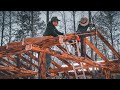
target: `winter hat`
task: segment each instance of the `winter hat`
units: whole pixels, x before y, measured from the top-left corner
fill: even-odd
[[[84,17],[82,19],[81,17],[80,24],[81,26],[85,26],[89,24],[89,22],[88,18]]]

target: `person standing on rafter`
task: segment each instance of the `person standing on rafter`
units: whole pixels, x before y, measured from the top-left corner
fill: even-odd
[[[57,17],[53,17],[52,16],[51,21],[48,22],[46,29],[43,35],[44,36],[51,36],[56,37],[60,35],[64,35],[64,33],[59,32],[56,27],[57,25],[58,27],[58,21],[60,21]],[[51,60],[51,56],[47,54],[46,55],[46,69],[47,71],[50,67]]]
[[[84,17],[80,19],[82,20],[79,21],[79,24],[76,32],[81,34],[87,31],[88,27],[94,27],[96,25],[89,23],[89,22],[88,18]],[[85,51],[86,53],[85,48],[85,44],[84,40],[85,36],[81,35],[80,37],[81,45],[81,56],[83,56],[83,58],[86,54]]]

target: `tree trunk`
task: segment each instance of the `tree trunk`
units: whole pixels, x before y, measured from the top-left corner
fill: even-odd
[[[10,25],[9,28],[10,29],[9,32],[9,44],[11,41],[11,11],[9,11],[9,20],[10,18],[9,25]]]
[[[109,30],[110,28],[110,37],[112,46],[114,47],[113,40],[113,35],[112,24],[113,18],[109,12],[108,16],[109,15],[110,26]],[[112,55],[112,59],[115,59],[115,55]]]
[[[35,33],[33,27],[33,23],[34,15],[33,17],[34,12],[32,10],[31,13],[31,37],[34,37],[35,35]]]
[[[46,18],[46,23],[50,22],[49,21],[49,11],[47,11]]]
[[[63,17],[65,29],[65,35],[67,33],[66,26],[65,14],[64,10],[63,12]]]
[[[89,19],[89,23],[91,23],[91,19],[92,15],[91,16],[91,11],[88,11]],[[93,60],[93,50],[91,48],[91,57]],[[90,35],[90,40],[92,44],[93,42],[92,37]],[[91,31],[91,26],[90,29]]]
[[[5,27],[5,21],[4,23],[5,19],[5,11],[2,11],[3,17],[2,25],[2,29],[1,42],[1,47],[3,44],[4,32],[4,27],[5,29],[4,25]]]
[[[74,29],[74,33],[76,33],[75,21],[75,11],[73,11],[73,19]]]

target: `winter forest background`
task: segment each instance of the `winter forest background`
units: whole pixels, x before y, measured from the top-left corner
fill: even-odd
[[[0,46],[3,46],[7,44],[8,43],[13,42],[20,41],[24,38],[33,37],[38,37],[42,36],[45,30],[47,23],[51,18],[52,16],[56,16],[61,20],[58,25],[57,28],[59,31],[67,34],[70,33],[74,33],[77,29],[77,27],[81,18],[85,16],[88,17],[91,22],[95,24],[98,29],[99,27],[99,32],[109,41],[116,50],[120,53],[120,11],[0,11]],[[106,45],[97,38],[92,38],[92,43],[96,44],[96,47],[106,56],[110,59],[116,58],[111,52]],[[96,55],[94,55],[94,58],[97,58],[98,60],[101,58],[96,57]],[[87,53],[90,55],[90,50],[89,48]],[[88,30],[90,30],[89,28]]]

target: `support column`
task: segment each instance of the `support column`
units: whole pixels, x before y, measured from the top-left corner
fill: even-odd
[[[38,75],[39,79],[46,79],[46,53],[40,53],[39,51],[38,62]]]

